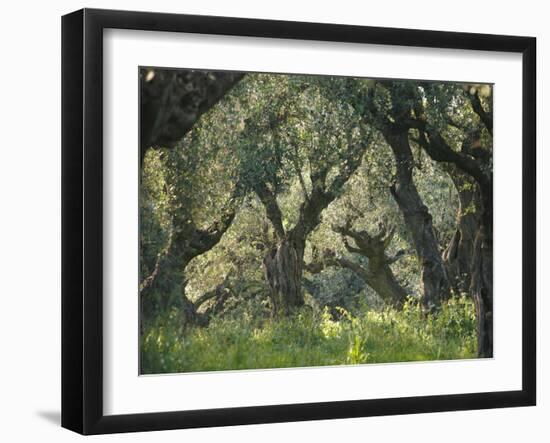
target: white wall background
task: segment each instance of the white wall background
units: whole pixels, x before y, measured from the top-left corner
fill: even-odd
[[[82,7],[127,9],[385,26],[537,36],[538,40],[539,256],[539,343],[539,382],[537,407],[481,411],[354,419],[120,435],[95,437],[94,441],[168,442],[182,440],[208,442],[305,441],[328,442],[346,439],[375,441],[440,442],[516,441],[545,442],[550,441],[550,351],[550,325],[544,321],[550,304],[544,296],[550,289],[547,269],[550,264],[549,253],[540,251],[550,247],[550,235],[540,228],[550,221],[549,180],[542,176],[543,170],[550,171],[550,157],[542,152],[544,124],[550,117],[550,111],[543,112],[543,107],[550,106],[550,89],[544,87],[542,78],[550,72],[550,34],[544,2],[531,0],[486,3],[468,0],[452,3],[423,0],[396,0],[383,2],[282,0],[267,2],[236,0],[197,0],[190,2],[119,0],[86,2],[54,0],[49,2],[3,2],[0,47],[0,206],[0,439],[7,442],[32,441],[72,442],[85,438],[59,428],[60,402],[60,15]]]

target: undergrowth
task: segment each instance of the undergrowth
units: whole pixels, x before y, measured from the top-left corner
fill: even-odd
[[[437,314],[425,316],[417,302],[409,300],[402,310],[388,309],[380,311],[364,309],[353,315],[340,307],[337,321],[327,310],[319,312],[304,310],[288,318],[278,320],[270,319],[259,321],[244,317],[240,319],[215,319],[205,328],[182,328],[176,313],[171,313],[145,329],[141,344],[141,373],[146,374],[248,369],[298,367],[396,362],[474,358],[476,354],[476,323],[473,303],[467,297],[452,297]]]

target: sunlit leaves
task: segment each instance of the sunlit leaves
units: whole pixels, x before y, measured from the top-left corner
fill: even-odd
[[[141,271],[150,272],[156,256],[165,244],[174,218],[183,226],[203,229],[219,218],[235,188],[239,188],[236,218],[218,245],[189,264],[185,274],[188,296],[194,300],[228,277],[234,291],[223,314],[227,317],[267,315],[263,259],[276,240],[265,210],[257,195],[258,184],[263,184],[275,197],[281,211],[284,230],[288,231],[298,223],[301,209],[312,193],[314,185],[329,188],[342,171],[352,170],[349,159],[357,154],[357,146],[365,145],[361,164],[338,190],[332,203],[321,212],[320,222],[306,240],[306,262],[325,247],[347,255],[340,236],[331,229],[354,217],[354,227],[376,233],[380,224],[397,227],[387,251],[390,255],[402,250],[407,253],[391,266],[399,281],[414,297],[420,294],[418,263],[401,213],[389,191],[396,172],[395,159],[381,132],[382,124],[402,125],[408,133],[414,158],[413,179],[419,193],[432,216],[437,238],[443,250],[455,228],[458,204],[457,192],[445,168],[431,160],[420,144],[418,127],[405,128],[409,119],[423,119],[429,128],[437,130],[455,152],[461,151],[472,132],[481,130],[481,148],[492,153],[492,138],[472,106],[471,97],[478,97],[485,113],[492,110],[492,89],[491,85],[432,82],[375,80],[301,75],[248,74],[218,103],[202,116],[185,138],[175,148],[149,150],[143,164],[140,199]],[[313,278],[320,289],[319,303],[329,305],[346,298],[352,308],[357,299],[367,300],[371,307],[377,306],[372,292],[348,271],[329,270]],[[363,266],[368,264],[364,257],[352,257]]]

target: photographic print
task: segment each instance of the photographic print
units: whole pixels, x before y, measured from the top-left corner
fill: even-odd
[[[529,406],[536,405],[536,38],[530,37],[132,11],[82,9],[62,17],[62,426],[84,435]],[[494,172],[494,131],[498,150]]]
[[[157,374],[484,358],[493,357],[493,116],[493,85],[401,79],[386,79],[269,73],[252,73],[140,67],[139,301],[140,305],[140,374]]]

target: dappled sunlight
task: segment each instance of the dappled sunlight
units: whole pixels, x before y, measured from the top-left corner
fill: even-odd
[[[150,105],[141,116],[141,125],[149,127],[152,142],[142,147],[140,193],[140,304],[141,372],[164,373],[382,363],[491,357],[493,350],[492,236],[493,148],[493,85],[487,84],[262,73],[240,73],[142,68],[142,93]]]

